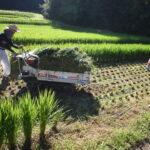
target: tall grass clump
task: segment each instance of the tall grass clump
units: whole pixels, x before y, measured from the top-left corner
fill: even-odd
[[[52,119],[52,129],[54,132],[58,132],[57,127],[58,122],[59,122],[65,117],[65,113],[63,108],[59,108],[58,110],[54,112]]]
[[[44,137],[45,132],[46,128],[46,126],[52,118],[53,116],[54,118],[54,114],[56,110],[57,111],[56,109],[58,109],[58,102],[55,97],[55,93],[52,91],[48,91],[46,90],[42,93],[40,93],[38,103],[37,101],[38,108],[38,112],[40,124],[40,139],[43,139]]]
[[[4,140],[4,133],[5,135],[4,128],[4,121],[5,119],[1,112],[1,105],[0,108],[0,150]]]
[[[17,132],[20,126],[19,127],[20,123],[20,111],[18,107],[18,105],[14,105],[12,101],[10,100],[4,100],[1,105],[1,116],[3,116],[4,120],[4,126],[6,135],[6,139],[8,143],[8,147],[10,150],[14,150],[16,146],[17,140]]]
[[[20,99],[19,108],[20,106],[21,114],[21,122],[23,129],[23,131],[25,139],[25,145],[30,146],[31,146],[31,141],[32,131],[35,124],[36,124],[37,110],[34,99],[31,99],[31,96],[28,92],[26,95],[21,98]]]

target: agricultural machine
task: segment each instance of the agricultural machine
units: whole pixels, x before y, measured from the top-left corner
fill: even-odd
[[[16,57],[18,61],[19,67],[19,73],[20,71],[18,78],[21,79],[31,81],[38,81],[55,82],[62,83],[79,84],[89,84],[90,78],[90,72],[81,73],[63,72],[59,71],[45,70],[41,70],[39,67],[40,60],[39,56],[35,55],[30,52],[25,52],[18,54]]]

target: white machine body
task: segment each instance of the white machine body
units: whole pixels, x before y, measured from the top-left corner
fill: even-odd
[[[38,64],[39,64],[40,58],[38,56],[33,54],[29,52],[25,52],[17,56],[18,61],[19,65],[20,74],[19,77],[21,79],[25,78],[34,77],[38,80],[40,81],[55,82],[67,83],[78,84],[83,84],[83,85],[91,83],[90,82],[90,72],[79,73],[69,72],[56,71],[50,70],[43,70],[39,69]],[[38,63],[37,62],[37,67],[32,67],[28,60],[33,58],[36,59]],[[23,60],[24,62],[22,66],[21,67],[20,60]],[[30,61],[32,61],[31,59]]]

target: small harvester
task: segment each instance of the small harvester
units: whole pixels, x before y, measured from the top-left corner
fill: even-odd
[[[64,83],[77,84],[83,84],[81,85],[89,84],[90,80],[90,72],[87,71],[83,73],[66,72],[51,70],[43,70],[39,69],[40,57],[36,55],[31,52],[26,51],[28,52],[23,52],[17,55],[16,57],[18,61],[19,67],[19,74],[18,78],[27,81],[46,81],[47,83],[50,82]]]

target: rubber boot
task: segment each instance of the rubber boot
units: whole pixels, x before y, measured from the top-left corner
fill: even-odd
[[[8,77],[3,77],[0,87],[0,90],[5,90],[9,84],[10,78]]]

